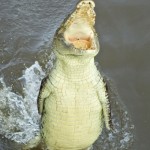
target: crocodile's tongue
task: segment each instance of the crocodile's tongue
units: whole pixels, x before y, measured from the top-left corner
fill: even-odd
[[[79,49],[81,49],[86,50],[91,48],[91,42],[86,40],[77,40],[71,43],[75,46],[73,47],[75,47]]]
[[[92,40],[94,36],[93,34],[94,34],[91,28],[85,19],[84,20],[80,18],[78,19],[76,19],[64,33],[65,40],[69,43],[73,44],[75,48],[81,49],[85,50],[93,48],[92,47]]]
[[[93,1],[89,0],[82,0],[77,6],[77,8],[72,14],[69,19],[65,22],[66,29],[64,33],[64,37],[67,43],[68,43],[72,44],[75,48],[85,50],[95,50],[94,41],[94,31],[93,27],[95,23],[95,17],[94,6],[95,6]]]

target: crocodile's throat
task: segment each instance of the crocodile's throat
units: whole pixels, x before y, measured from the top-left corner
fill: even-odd
[[[69,43],[73,44],[74,47],[80,49],[85,50],[92,49],[90,50],[94,49],[94,34],[91,28],[86,20],[78,19],[76,19],[64,33],[64,37],[67,43]]]
[[[63,34],[64,39],[66,43],[66,44],[70,44],[74,46],[76,49],[85,50],[94,50],[96,49],[96,45],[94,36],[95,32],[94,27],[93,27],[95,23],[95,14],[94,9],[95,5],[93,1],[91,0],[82,0],[77,6],[76,10],[74,11],[64,24],[62,28],[60,30]]]

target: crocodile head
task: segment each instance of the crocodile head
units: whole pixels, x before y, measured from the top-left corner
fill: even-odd
[[[60,54],[67,55],[69,54],[74,55],[89,55],[94,56],[98,53],[99,49],[99,44],[97,35],[94,27],[95,23],[95,19],[96,15],[94,10],[95,4],[93,0],[81,0],[77,5],[75,9],[72,14],[69,15],[64,21],[60,27],[56,32],[53,43],[53,47],[55,51],[56,51]]]

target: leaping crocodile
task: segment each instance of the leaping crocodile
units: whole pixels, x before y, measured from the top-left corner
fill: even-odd
[[[112,129],[111,128],[111,119],[110,106],[106,89],[106,85],[100,73],[97,69],[94,62],[94,58],[98,53],[100,48],[97,34],[94,27],[95,23],[95,17],[96,15],[94,10],[95,4],[93,0],[81,0],[77,5],[73,13],[64,21],[60,27],[56,32],[52,45],[52,49],[56,56],[56,60],[55,65],[48,76],[42,81],[41,86],[39,93],[38,100],[38,110],[41,115],[41,136],[45,144],[49,150],[89,150],[100,134],[102,130],[104,121],[108,130]]]

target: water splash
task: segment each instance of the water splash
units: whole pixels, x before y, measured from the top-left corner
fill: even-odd
[[[38,92],[40,87],[41,81],[45,76],[45,74],[40,66],[38,62],[34,62],[36,63],[34,64],[30,67],[25,70],[23,76],[20,78],[19,79],[21,82],[23,87],[23,91],[25,96],[23,100],[24,100],[25,105],[29,114],[33,120],[34,123],[38,123],[39,121],[36,119],[39,118],[37,110],[37,100]]]
[[[42,69],[38,63],[39,62],[35,62],[32,66],[26,69],[23,75],[19,80],[20,80],[23,86],[24,97],[13,92],[12,91],[11,87],[6,87],[6,85],[3,80],[3,78],[0,78],[0,129],[0,134],[4,135],[7,138],[13,140],[18,143],[25,143],[31,139],[37,134],[39,134],[39,116],[37,110],[37,99],[38,93],[40,86],[41,81],[45,74],[42,70]]]

